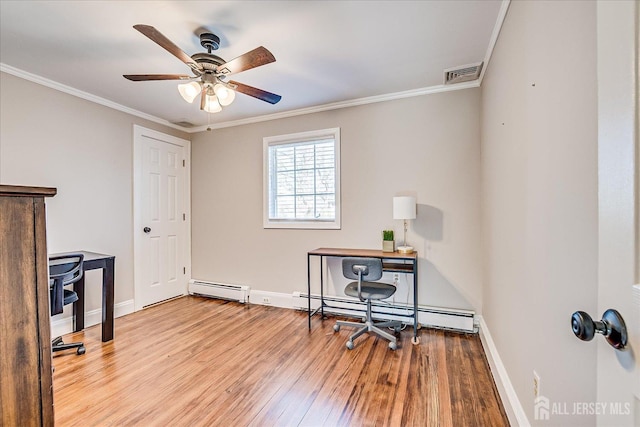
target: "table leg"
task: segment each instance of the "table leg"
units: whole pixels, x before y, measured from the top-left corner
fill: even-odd
[[[323,264],[324,256],[321,256],[320,259],[320,301],[321,319],[325,319],[324,312],[324,303],[323,296],[324,280],[323,273],[324,269],[323,268]]]
[[[413,286],[414,290],[414,337],[412,343],[415,345],[419,344],[418,333],[418,261],[417,256],[414,262],[413,276],[414,282]]]
[[[112,340],[114,335],[114,268],[115,260],[112,258],[106,260],[105,267],[103,270],[103,284],[102,307],[102,341],[105,342]]]
[[[310,256],[308,253],[307,258],[307,283],[308,315],[308,326],[309,332],[311,329],[311,298],[310,294],[311,290],[310,275]]]
[[[74,327],[74,332],[80,331],[84,329],[85,305],[85,279],[84,274],[78,281],[73,284],[74,291],[77,293],[78,299],[73,305]]]

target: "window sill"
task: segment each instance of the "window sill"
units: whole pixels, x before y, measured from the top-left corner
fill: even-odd
[[[298,221],[276,220],[265,220],[263,224],[263,229],[319,229],[317,230],[336,229],[334,230],[342,229],[340,223],[335,221]]]

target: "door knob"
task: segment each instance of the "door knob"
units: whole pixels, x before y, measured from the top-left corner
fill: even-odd
[[[590,315],[583,311],[576,311],[572,316],[571,320],[572,330],[579,339],[586,341],[590,341],[594,337],[596,333],[602,334],[611,346],[619,350],[623,349],[627,343],[627,330],[624,320],[618,311],[612,309],[608,309],[603,313],[602,320],[594,322]]]
[[[143,233],[150,233],[151,229],[148,227],[144,227],[143,231],[145,232]]]

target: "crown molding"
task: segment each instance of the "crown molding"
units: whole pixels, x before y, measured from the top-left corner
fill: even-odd
[[[0,71],[4,72],[65,93],[126,113],[188,133],[204,132],[208,129],[218,129],[238,126],[297,116],[375,103],[445,92],[475,88],[480,86],[480,80],[448,85],[439,85],[404,91],[337,102],[265,115],[207,125],[188,128],[177,125],[168,121],[88,93],[2,63],[0,63]]]
[[[117,103],[97,96],[74,88],[54,81],[2,63],[0,63],[0,71],[53,89],[101,105],[166,126],[185,132],[189,133],[189,129],[175,124],[168,121],[146,113],[127,107]]]
[[[332,110],[357,106],[406,98],[466,89],[480,87],[479,80],[449,85],[439,85],[411,90],[380,95],[337,102],[283,112],[237,120],[190,128],[190,132],[200,132],[209,129],[217,129],[237,126],[303,115]]]
[[[508,10],[511,0],[503,0],[497,18],[487,49],[484,60],[484,64],[482,68],[481,73],[478,79],[479,85],[481,85],[486,71],[489,65],[490,60],[494,49],[496,44]]]

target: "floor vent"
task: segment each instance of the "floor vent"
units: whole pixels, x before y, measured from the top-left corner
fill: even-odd
[[[455,67],[444,70],[444,84],[452,84],[475,80],[479,78],[482,69],[483,61],[478,63],[470,64],[462,66]]]
[[[195,280],[190,280],[189,285],[189,293],[192,295],[197,295],[235,301],[242,303],[247,303],[249,299],[250,286],[218,283]]]
[[[475,313],[469,310],[464,310],[418,306],[418,323],[423,326],[469,333],[477,333],[478,329],[474,321]],[[356,299],[338,296],[324,296],[325,303],[332,307],[325,307],[325,312],[352,317],[364,317],[364,312],[366,308],[366,304]],[[374,317],[378,319],[400,320],[406,323],[413,323],[412,319],[405,315],[411,311],[408,307],[401,303],[389,304],[383,302],[374,304]],[[308,311],[308,302],[306,293],[293,292],[293,305],[295,309]],[[320,306],[320,295],[311,294],[311,309],[314,310]]]

